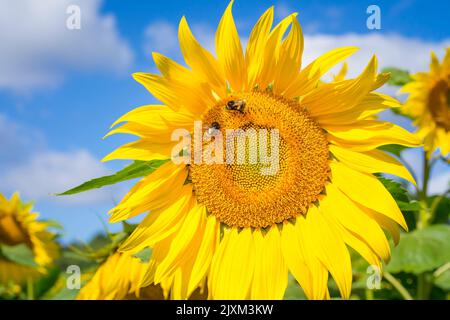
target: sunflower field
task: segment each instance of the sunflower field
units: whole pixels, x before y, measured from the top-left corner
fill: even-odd
[[[77,75],[66,84],[81,92],[76,101],[62,96],[63,122],[34,119],[36,110],[20,119],[45,123],[61,133],[76,125],[58,145],[68,147],[80,141],[101,139],[90,131],[110,120],[110,131],[104,136],[108,151],[101,154],[110,169],[92,169],[103,165],[83,151],[64,158],[61,151],[47,151],[47,158],[37,156],[19,167],[8,164],[22,161],[28,150],[15,159],[13,149],[21,143],[36,149],[40,140],[27,129],[22,140],[9,143],[20,125],[9,125],[10,114],[0,112],[0,147],[0,195],[0,300],[450,300],[450,37],[421,41],[389,34],[389,16],[402,9],[382,3],[377,6],[342,4],[342,9],[325,2],[317,7],[307,2],[305,10],[323,14],[336,29],[343,13],[359,9],[369,35],[360,34],[357,25],[345,26],[347,35],[312,30],[312,17],[302,13],[301,3],[253,4],[258,14],[250,25],[243,13],[253,11],[242,0],[193,4],[206,7],[204,12],[191,9],[195,19],[176,13],[176,29],[156,16],[144,33],[153,46],[141,64],[134,63],[133,84],[109,76]],[[107,57],[95,58],[105,45],[112,57],[119,51],[108,50],[116,41],[124,49],[127,45],[112,28],[142,16],[137,2],[129,9],[113,3],[104,5],[120,17],[116,20],[102,17],[101,1],[82,2],[63,11],[42,9],[49,16],[67,15],[67,50],[76,52],[63,64],[63,51],[46,57],[36,70],[19,78],[24,87],[30,78],[30,89],[39,78],[47,60],[52,60],[53,72],[65,63],[80,72],[96,60],[107,63]],[[102,209],[86,209],[84,202],[111,188],[123,188],[117,200],[102,198]],[[48,87],[46,93],[31,93],[21,101],[36,99],[42,104],[55,104],[60,93]],[[86,51],[76,51],[73,41],[81,49],[83,36],[101,33]],[[215,12],[211,40],[204,35],[209,28],[198,19],[212,20],[207,11]],[[68,219],[60,203],[70,203],[75,213]],[[0,106],[20,93],[2,99],[3,79],[0,75]],[[172,12],[158,3],[158,14],[172,16]],[[67,235],[66,228],[80,232],[82,239]],[[136,27],[124,32],[135,42]],[[99,218],[103,226],[86,235]],[[44,31],[42,40],[50,44],[51,31]],[[6,73],[15,63],[0,64]],[[135,96],[126,92],[140,89],[144,93]],[[47,216],[45,209],[63,211]],[[359,46],[369,55],[358,57]],[[83,214],[82,210],[95,211],[97,216]],[[126,19],[118,13],[133,10]],[[386,10],[386,27],[376,19],[383,19]],[[379,28],[388,28],[388,33],[376,33]],[[320,50],[326,41],[333,47]],[[55,81],[64,86],[58,72]],[[51,192],[39,190],[50,184]],[[426,52],[426,59],[413,50]],[[95,19],[104,19],[94,28]],[[38,2],[28,1],[29,9]],[[402,59],[415,62],[402,65]]]

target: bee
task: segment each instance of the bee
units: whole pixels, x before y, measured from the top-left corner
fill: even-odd
[[[208,135],[212,136],[213,135],[215,134],[216,130],[219,130],[220,128],[220,124],[218,122],[214,122],[208,127],[207,131]]]
[[[245,108],[246,104],[245,100],[231,100],[227,102],[226,107],[227,110],[233,110],[241,112],[239,113],[244,113]]]

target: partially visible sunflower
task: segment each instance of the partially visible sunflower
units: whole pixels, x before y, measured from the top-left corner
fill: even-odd
[[[388,81],[385,74],[378,75],[375,56],[358,78],[322,84],[319,80],[330,68],[356,51],[354,46],[332,50],[302,69],[303,35],[295,14],[289,15],[272,29],[273,8],[267,9],[253,29],[244,55],[233,18],[231,1],[221,20],[216,33],[217,59],[198,43],[183,16],[179,26],[179,41],[188,69],[160,54],[154,52],[153,57],[162,75],[137,73],[133,76],[164,104],[140,107],[124,115],[114,123],[127,122],[110,132],[135,134],[140,140],[123,145],[103,160],[120,159],[149,160],[171,158],[172,148],[180,142],[171,140],[172,131],[182,127],[193,133],[194,121],[200,120],[225,134],[227,129],[279,129],[280,141],[279,170],[272,175],[262,174],[259,164],[190,163],[190,165],[168,162],[137,183],[111,212],[110,222],[116,222],[131,218],[145,212],[149,213],[120,248],[131,255],[152,246],[153,252],[145,277],[153,283],[168,286],[172,298],[185,299],[207,279],[208,296],[212,299],[282,299],[287,285],[288,271],[292,273],[310,299],[330,298],[327,283],[329,272],[336,281],[342,297],[349,298],[352,281],[352,268],[347,246],[354,248],[371,264],[381,267],[381,261],[389,261],[390,247],[382,228],[388,230],[397,243],[399,236],[399,226],[406,230],[407,225],[395,201],[373,173],[390,173],[414,182],[410,174],[401,163],[377,148],[388,143],[416,147],[421,143],[416,136],[393,124],[373,119],[373,115],[387,108],[400,106],[397,101],[383,94],[372,92]],[[246,103],[243,111],[230,109],[237,101]]]
[[[147,269],[147,264],[142,262],[139,258],[126,254],[114,253],[102,263],[88,283],[82,288],[77,298],[81,300],[111,300],[124,299],[130,294],[136,293],[139,294],[140,285]],[[160,296],[163,297],[161,292]]]
[[[0,283],[7,284],[7,283],[22,284],[28,280],[37,277],[45,272],[45,268],[51,265],[59,255],[59,246],[54,240],[56,234],[47,231],[48,226],[48,222],[37,221],[38,213],[32,212],[32,205],[22,203],[17,192],[9,200],[0,193]],[[9,260],[1,252],[1,246],[10,246],[25,245],[33,252],[36,267],[21,265]]]
[[[440,154],[445,157],[449,154],[450,150],[450,48],[447,48],[445,57],[440,64],[436,56],[432,51],[431,56],[430,72],[418,72],[412,76],[412,81],[401,88],[401,92],[410,93],[408,98],[402,109],[403,113],[410,116],[414,119],[414,123],[418,128],[417,134],[423,139],[428,158],[435,150],[440,149]]]
[[[153,300],[161,300],[168,297],[169,288],[163,284],[159,285],[155,285],[148,281],[145,277],[148,267],[148,263],[142,261],[138,258],[128,254],[115,252],[103,262],[89,281],[80,291],[77,297],[78,300],[132,300],[136,299]]]

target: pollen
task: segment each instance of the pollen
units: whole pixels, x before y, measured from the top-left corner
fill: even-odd
[[[264,92],[255,91],[235,95],[221,101],[204,114],[204,123],[218,123],[224,140],[223,163],[208,164],[204,163],[190,165],[190,176],[198,201],[206,206],[209,213],[214,215],[224,224],[230,227],[246,228],[264,228],[307,213],[309,207],[317,200],[324,189],[330,175],[328,143],[324,132],[300,103]],[[243,133],[244,139],[237,135],[233,136],[233,147],[230,151],[229,131]],[[231,101],[239,101],[241,106],[238,110],[228,107]]]

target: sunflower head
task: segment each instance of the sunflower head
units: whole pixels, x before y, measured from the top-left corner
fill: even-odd
[[[450,150],[450,48],[447,48],[446,54],[441,63],[439,61],[434,53],[431,53],[430,72],[420,72],[412,76],[412,81],[405,85],[400,91],[410,94],[402,110],[407,115],[413,118],[415,124],[419,128],[417,133],[424,140],[424,147],[429,157],[435,150],[440,149],[440,154],[445,157],[449,154]]]
[[[116,222],[144,213],[148,214],[121,247],[121,251],[132,254],[151,246],[153,251],[146,273],[147,283],[161,284],[170,289],[170,297],[178,299],[188,298],[195,289],[206,284],[209,297],[215,299],[279,299],[283,297],[289,271],[311,299],[329,298],[327,283],[329,274],[335,279],[343,297],[349,297],[352,279],[351,263],[348,246],[359,252],[368,262],[381,268],[381,260],[389,261],[390,249],[383,229],[388,230],[398,242],[399,226],[407,230],[405,221],[394,199],[374,174],[387,173],[415,182],[400,162],[377,148],[388,143],[416,147],[420,142],[416,136],[393,124],[376,119],[374,115],[390,107],[400,107],[396,100],[374,91],[387,81],[387,75],[377,73],[377,61],[374,56],[358,77],[345,80],[346,66],[331,83],[321,82],[322,75],[357,50],[353,47],[339,48],[324,54],[308,65],[302,66],[303,34],[295,13],[288,16],[273,27],[273,8],[268,9],[260,18],[250,34],[247,48],[243,50],[232,14],[232,1],[220,21],[215,38],[216,55],[211,54],[197,42],[184,17],[179,24],[179,41],[187,68],[160,54],[152,54],[161,74],[138,73],[133,76],[163,104],[140,107],[124,115],[114,125],[124,122],[110,132],[135,134],[139,140],[126,144],[108,155],[105,159],[132,159],[137,160],[172,159],[138,182],[111,212],[111,221]],[[180,162],[178,156],[187,150],[186,162]],[[180,143],[174,135],[190,143],[179,148]],[[201,121],[203,131],[196,126]]]
[[[154,285],[146,279],[146,272],[149,266],[148,262],[145,262],[138,258],[131,255],[114,252],[103,262],[91,277],[87,283],[80,291],[77,297],[78,300],[160,300],[167,298],[169,290],[164,284],[158,285]],[[201,297],[200,291],[197,291],[197,297]]]
[[[33,278],[44,272],[46,267],[52,264],[57,257],[59,249],[57,244],[54,240],[55,235],[47,230],[48,226],[46,222],[37,221],[38,214],[32,211],[32,205],[21,203],[17,192],[9,200],[0,193],[0,251],[3,246],[13,247],[21,245],[25,245],[33,254],[36,267],[22,265],[9,260],[5,255],[0,254],[0,283],[11,283],[21,284],[29,278]]]

